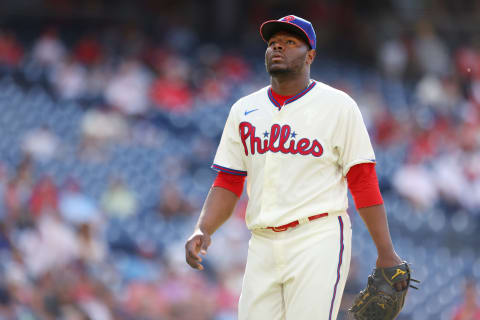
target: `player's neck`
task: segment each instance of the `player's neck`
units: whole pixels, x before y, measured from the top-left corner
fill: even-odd
[[[284,96],[292,96],[302,91],[307,88],[310,83],[310,78],[308,74],[302,76],[298,78],[293,77],[283,77],[279,76],[271,77],[271,86],[273,91],[278,94]]]

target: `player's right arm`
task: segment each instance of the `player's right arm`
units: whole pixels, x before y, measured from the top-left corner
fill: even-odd
[[[231,216],[234,209],[239,198],[237,194],[225,188],[213,186],[210,190],[204,204],[199,218],[197,224],[193,233],[187,241],[185,246],[186,256],[186,261],[191,267],[199,270],[203,270],[202,259],[199,254],[205,255],[211,242],[211,235]]]
[[[197,223],[193,233],[187,241],[185,246],[186,252],[186,261],[191,267],[199,270],[203,270],[202,261],[200,254],[205,255],[210,244],[212,234],[230,217],[243,190],[243,185],[247,173],[245,165],[243,161],[243,146],[240,137],[238,127],[238,122],[235,111],[237,103],[233,105],[227,119],[212,167],[214,170],[220,172],[217,177],[207,196]]]

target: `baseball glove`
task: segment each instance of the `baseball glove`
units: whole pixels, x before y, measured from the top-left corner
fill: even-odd
[[[368,283],[366,288],[360,292],[356,298],[353,306],[349,310],[355,320],[394,320],[403,307],[406,295],[409,287],[419,289],[409,283],[420,281],[411,278],[410,268],[407,262],[404,262],[400,265],[388,268],[376,268],[368,278]],[[407,287],[399,292],[394,285],[405,280],[407,283]]]

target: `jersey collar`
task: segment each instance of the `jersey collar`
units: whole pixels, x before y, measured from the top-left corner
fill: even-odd
[[[282,107],[299,99],[305,95],[316,85],[316,81],[312,81],[310,85],[305,89],[299,93],[292,97],[286,100],[282,106],[273,96],[271,86],[269,87],[268,92],[268,96],[273,105],[279,109],[279,111]]]

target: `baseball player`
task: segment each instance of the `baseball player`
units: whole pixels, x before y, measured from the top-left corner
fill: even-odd
[[[251,233],[246,267],[238,311],[239,320],[289,320],[336,319],[349,269],[351,252],[351,225],[347,212],[347,186],[378,250],[377,267],[392,267],[402,262],[395,252],[391,240],[385,211],[375,171],[375,156],[359,109],[354,101],[345,93],[320,82],[310,79],[310,67],[315,58],[316,38],[312,23],[301,18],[291,15],[276,20],[271,20],[261,24],[260,33],[267,44],[265,55],[266,68],[271,77],[270,85],[237,101],[231,108],[212,167],[218,175],[206,199],[194,232],[186,243],[186,261],[193,268],[203,270],[201,255],[205,255],[213,234],[230,216],[241,194],[246,176],[249,200],[246,215],[246,223]],[[406,283],[398,283],[399,287],[406,287]]]

